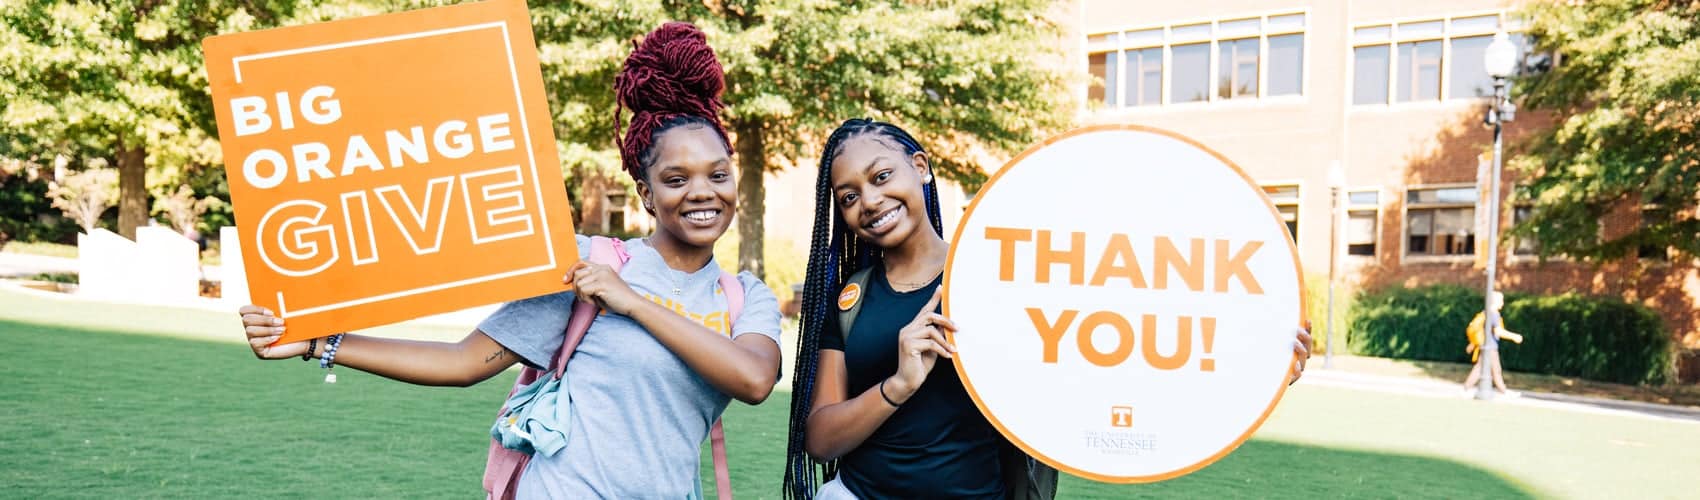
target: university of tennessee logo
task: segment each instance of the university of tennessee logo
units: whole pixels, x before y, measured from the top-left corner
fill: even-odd
[[[1111,427],[1128,428],[1132,427],[1132,417],[1133,409],[1128,406],[1113,406],[1111,409]]]

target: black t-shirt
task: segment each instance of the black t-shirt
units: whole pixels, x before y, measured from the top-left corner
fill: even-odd
[[[839,460],[839,479],[858,498],[1002,498],[1004,487],[997,453],[1002,439],[976,408],[966,392],[950,360],[940,357],[920,389],[859,446]],[[819,347],[844,351],[849,396],[860,395],[896,372],[897,337],[902,327],[912,321],[940,284],[939,279],[918,290],[900,294],[891,288],[881,266],[876,265],[869,277],[862,304],[846,346],[841,333],[837,308],[831,309]]]

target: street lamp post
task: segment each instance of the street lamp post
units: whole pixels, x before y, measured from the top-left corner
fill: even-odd
[[[1326,324],[1324,369],[1332,368],[1333,341],[1335,328],[1334,300],[1337,263],[1338,241],[1337,237],[1339,217],[1339,207],[1340,193],[1346,183],[1344,171],[1338,159],[1331,162],[1327,173],[1331,196],[1330,214],[1330,231],[1328,281],[1327,316]]]
[[[1499,31],[1487,48],[1484,59],[1485,70],[1493,79],[1494,95],[1484,120],[1493,127],[1492,173],[1489,182],[1487,211],[1489,209],[1487,234],[1486,291],[1484,299],[1484,325],[1482,349],[1492,343],[1497,346],[1497,335],[1500,319],[1498,314],[1488,314],[1493,309],[1498,253],[1500,202],[1500,181],[1502,166],[1502,124],[1514,120],[1515,105],[1510,102],[1507,81],[1514,71],[1517,60],[1517,48],[1510,41],[1504,31]],[[1490,400],[1494,397],[1492,374],[1487,355],[1481,354],[1477,369],[1481,370],[1476,396],[1477,400]]]

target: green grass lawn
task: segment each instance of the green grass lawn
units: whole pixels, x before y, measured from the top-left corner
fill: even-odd
[[[13,241],[6,244],[2,250],[6,252],[68,258],[76,258],[78,254],[78,246],[48,242],[25,242]]]
[[[0,482],[0,497],[200,497],[477,498],[489,424],[512,379],[512,372],[470,389],[421,388],[341,369],[337,385],[322,384],[322,372],[301,361],[257,362],[240,343],[235,316],[201,311],[93,304],[43,298],[0,289]],[[1192,497],[1559,497],[1692,498],[1700,482],[1691,469],[1700,462],[1700,425],[1449,399],[1424,398],[1301,385],[1294,388],[1257,436],[1225,459],[1192,475],[1153,485],[1108,485],[1066,477],[1061,492],[1064,498]],[[735,403],[726,415],[735,491],[743,498],[777,498],[783,468],[788,394],[779,393],[757,408]],[[423,338],[458,338],[453,330],[389,328],[378,333]]]

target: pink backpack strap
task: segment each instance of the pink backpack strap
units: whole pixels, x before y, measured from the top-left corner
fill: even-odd
[[[587,332],[590,322],[594,320],[598,313],[598,309],[594,301],[577,299],[576,293],[562,347],[558,351],[551,370],[554,377],[558,380],[563,374],[566,363]],[[617,274],[623,268],[623,264],[629,260],[630,256],[623,247],[623,243],[618,239],[597,236],[589,238],[591,246],[588,262],[610,266]]]
[[[482,482],[490,500],[511,500],[515,497],[519,479],[530,460],[530,455],[507,449],[492,439]],[[566,363],[581,341],[598,312],[592,301],[578,300],[575,295],[570,318],[565,330],[563,345],[557,353],[550,372],[544,372],[528,367],[523,368],[508,396],[542,377],[544,373],[551,373],[558,379],[562,374]],[[609,266],[618,272],[630,258],[620,240],[598,236],[590,238],[591,246],[588,261]],[[497,415],[506,412],[507,408],[503,407]]]
[[[732,499],[724,429],[721,421],[717,419],[711,429],[710,436],[715,475],[717,493],[719,500],[728,500]],[[734,274],[723,271],[719,280],[720,287],[727,298],[728,307],[727,328],[729,335],[735,336],[737,332],[733,328],[744,304],[745,294],[742,284]]]

